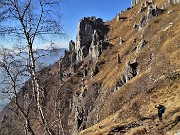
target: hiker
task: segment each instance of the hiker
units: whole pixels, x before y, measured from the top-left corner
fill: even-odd
[[[165,111],[165,106],[164,106],[160,104],[157,106],[154,107],[157,108],[158,112],[158,116],[160,121],[162,120],[162,115]]]

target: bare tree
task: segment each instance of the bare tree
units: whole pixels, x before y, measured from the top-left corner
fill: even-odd
[[[27,74],[27,69],[26,67],[20,59],[15,58],[15,53],[8,49],[2,48],[0,51],[0,66],[2,73],[3,71],[4,78],[1,83],[1,91],[4,92],[15,105],[15,106],[20,113],[25,122],[23,123],[25,127],[25,134],[28,135],[34,135],[34,132],[31,127],[29,112],[30,114],[30,107],[32,100],[33,99],[28,100],[24,99],[23,103],[27,104],[23,106],[19,103],[22,102],[18,97],[18,92],[21,86],[24,84],[23,79]]]
[[[41,102],[42,93],[43,89],[41,89],[40,84],[38,81],[38,79],[36,71],[36,61],[34,55],[33,47],[37,38],[43,39],[47,39],[52,36],[59,35],[63,35],[61,32],[61,27],[59,17],[60,14],[58,13],[60,6],[61,0],[25,0],[27,1],[21,0],[2,0],[4,1],[0,1],[0,5],[1,9],[0,8],[1,19],[0,17],[1,25],[1,29],[0,34],[3,35],[7,36],[10,38],[21,39],[23,44],[26,44],[23,46],[27,47],[29,57],[27,63],[29,70],[32,86],[32,88],[36,102],[40,118],[41,118],[41,122],[47,134],[52,135],[53,133],[47,121]]]

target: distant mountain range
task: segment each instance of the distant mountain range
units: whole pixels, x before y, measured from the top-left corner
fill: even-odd
[[[64,54],[65,48],[60,48],[58,49],[53,49],[47,50],[43,49],[39,49],[35,51],[35,56],[37,67],[37,71],[54,63],[60,59]],[[3,91],[1,91],[3,87],[3,84],[1,82],[2,81],[4,76],[3,77],[3,72],[1,69],[0,72],[0,89],[1,87],[0,92],[0,112],[4,106],[4,104],[8,103],[9,101],[10,100],[6,99],[5,95],[2,93],[1,92]],[[22,60],[23,58],[27,58],[28,54],[27,52],[22,52],[20,53],[16,56],[15,57],[14,55],[15,59],[19,60],[21,59],[21,61],[26,62]],[[23,83],[29,79],[29,77],[27,76],[23,76],[22,81],[23,79]]]

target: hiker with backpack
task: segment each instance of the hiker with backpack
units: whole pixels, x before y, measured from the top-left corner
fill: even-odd
[[[157,106],[154,107],[157,108],[158,112],[158,116],[160,121],[162,120],[162,115],[165,111],[165,106],[164,106],[160,104]]]

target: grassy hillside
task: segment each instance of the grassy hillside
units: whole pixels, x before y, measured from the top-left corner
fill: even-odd
[[[128,19],[117,21],[115,17],[112,21],[106,23],[110,26],[110,31],[108,34],[108,39],[114,47],[112,49],[108,50],[101,56],[100,60],[105,61],[106,64],[100,67],[101,69],[99,74],[93,78],[93,82],[101,82],[103,87],[101,93],[105,93],[113,87],[121,75],[127,59],[132,63],[135,59],[138,63],[139,74],[127,83],[116,90],[100,103],[101,107],[100,110],[97,106],[94,110],[99,110],[99,111],[100,122],[78,134],[83,135],[88,134],[86,135],[114,134],[165,134],[167,133],[172,134],[180,130],[180,126],[179,122],[180,118],[180,79],[179,81],[180,73],[180,33],[180,10],[179,5],[169,5],[161,15],[155,17],[142,28],[142,30],[133,30],[133,24],[138,22],[142,14],[147,14],[147,9],[142,13],[137,13],[140,7],[140,3],[133,8],[121,14]],[[157,110],[154,106],[158,104],[162,104],[166,107],[166,111],[163,116],[163,122],[158,121]],[[140,53],[137,53],[134,49],[140,40],[142,35],[147,42],[147,43],[142,49]],[[117,63],[117,55],[120,54],[122,63],[118,66]],[[158,6],[162,5],[165,1],[154,1]],[[123,44],[119,46],[119,41],[120,37],[124,40]],[[175,11],[170,14],[167,13],[171,8]],[[136,43],[132,44],[133,38],[136,38]]]
[[[72,51],[66,51],[64,57],[54,64],[42,70],[37,73],[40,84],[43,90],[42,104],[49,126],[55,134],[74,135],[145,135],[162,135],[166,134],[173,135],[180,131],[180,51],[180,4],[168,4],[160,15],[151,17],[144,22],[144,26],[140,29],[133,28],[134,24],[139,24],[142,15],[147,15],[148,11],[147,7],[140,12],[141,3],[139,3],[132,8],[129,8],[120,15],[120,21],[115,17],[110,21],[105,23],[106,32],[109,32],[105,35],[106,39],[102,42],[107,45],[100,56],[96,61],[92,61],[89,55],[75,65],[75,69],[72,70],[71,64]],[[24,120],[12,101],[0,114],[0,135],[24,135]],[[29,114],[31,126],[36,135],[46,134],[38,115],[36,106],[33,100]],[[31,85],[28,81],[20,92],[18,101],[23,109],[25,93],[32,98]],[[163,104],[166,108],[162,121],[158,120],[156,104]],[[154,3],[149,3],[150,6],[156,4],[159,9],[167,0],[154,0]],[[99,72],[92,76],[92,70],[97,65]],[[84,69],[87,69],[87,76],[84,75]],[[118,64],[118,54],[120,58],[120,62]],[[120,45],[120,39],[124,41]],[[170,9],[173,12],[169,13]]]

